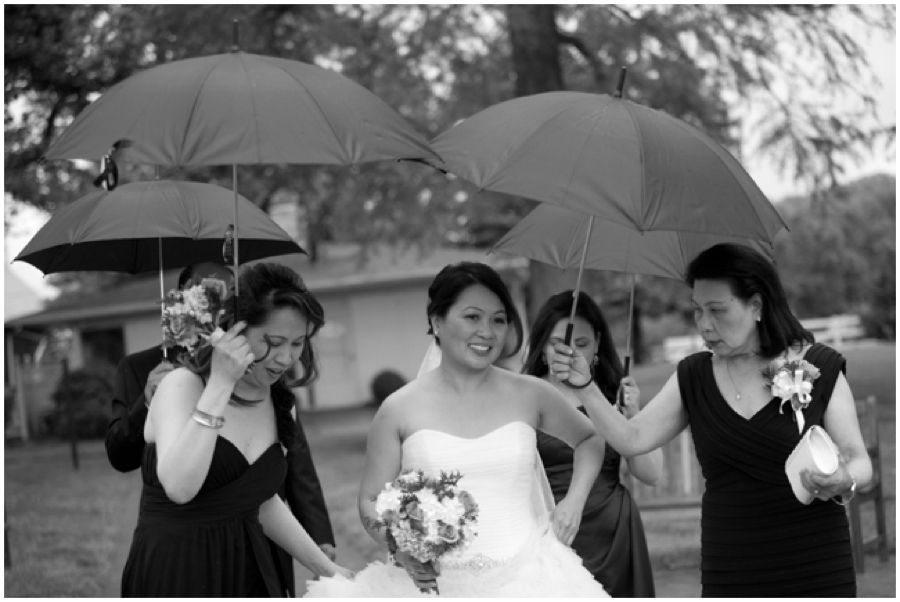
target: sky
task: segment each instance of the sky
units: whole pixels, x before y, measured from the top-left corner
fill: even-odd
[[[881,123],[896,124],[896,39],[886,40],[879,37],[866,39],[867,52],[871,66],[882,83],[881,90],[875,94]],[[759,157],[745,156],[744,165],[748,172],[766,196],[775,203],[790,195],[802,194],[808,191],[785,175],[780,174],[773,165]],[[30,207],[22,206],[10,232],[5,236],[5,261],[9,264],[31,238],[49,218],[47,214]],[[874,154],[866,158],[863,163],[848,170],[845,179],[849,181],[862,176],[880,173],[896,174],[896,157],[882,154]],[[32,266],[23,262],[15,262],[10,266],[13,273],[42,297],[51,299],[57,291],[45,282],[42,273]]]

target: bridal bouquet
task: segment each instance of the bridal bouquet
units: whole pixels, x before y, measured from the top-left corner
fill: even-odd
[[[182,346],[192,355],[203,341],[208,341],[209,337],[218,326],[218,322],[223,312],[227,295],[227,287],[224,281],[208,277],[198,284],[182,290],[170,290],[163,301],[162,323],[164,335],[164,347]]]
[[[420,470],[404,470],[393,483],[388,483],[376,499],[377,527],[384,527],[390,554],[402,551],[410,554],[419,561],[425,563],[436,561],[446,555],[459,555],[471,543],[477,533],[478,507],[471,495],[457,486],[462,476],[458,471],[449,474],[442,472],[439,478],[429,478]]]
[[[784,404],[790,401],[800,433],[802,433],[805,422],[802,411],[808,406],[811,401],[812,382],[819,377],[820,371],[812,364],[805,360],[794,360],[789,362],[782,358],[777,358],[762,372],[772,390],[773,396],[781,399],[780,412],[783,412]]]

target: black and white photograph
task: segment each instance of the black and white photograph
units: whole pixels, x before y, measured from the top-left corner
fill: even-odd
[[[787,598],[896,598],[896,4],[4,4],[5,249],[4,596],[14,598]]]

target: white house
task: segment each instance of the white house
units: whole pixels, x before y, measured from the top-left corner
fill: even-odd
[[[297,271],[325,308],[326,324],[315,340],[321,364],[321,378],[310,390],[297,392],[304,406],[310,408],[333,408],[364,404],[371,399],[371,381],[383,370],[394,370],[408,380],[414,377],[428,345],[426,311],[428,286],[441,268],[448,264],[466,260],[488,263],[500,272],[522,309],[524,305],[523,283],[527,281],[527,261],[520,258],[503,258],[478,250],[438,249],[432,250],[375,248],[365,251],[354,245],[341,246],[327,245],[321,248],[319,260],[313,265],[306,256],[290,255],[266,259],[288,265]],[[42,311],[19,317],[6,323],[7,332],[44,330],[56,326],[67,326],[75,332],[69,358],[73,369],[101,360],[116,364],[123,355],[150,347],[161,342],[159,275],[149,275],[63,305],[55,304]],[[40,395],[26,393],[31,423],[50,403],[45,389]],[[179,269],[164,275],[166,290],[175,288]],[[33,359],[26,355],[18,360],[26,372]]]

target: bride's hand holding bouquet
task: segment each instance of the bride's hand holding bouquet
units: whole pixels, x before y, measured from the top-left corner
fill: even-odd
[[[434,591],[438,594],[437,577],[440,573],[440,558],[460,555],[476,536],[478,507],[471,495],[457,487],[461,476],[458,472],[449,474],[442,472],[439,478],[427,478],[422,471],[404,470],[393,483],[389,483],[376,499],[377,528],[384,528],[389,551],[395,562],[407,571],[422,592]]]

